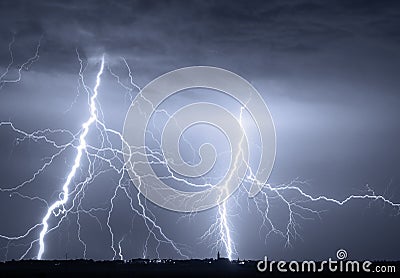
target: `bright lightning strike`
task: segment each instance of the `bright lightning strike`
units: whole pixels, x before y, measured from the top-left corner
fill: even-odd
[[[110,137],[115,136],[123,145],[127,144],[123,138],[121,133],[106,126],[103,120],[103,114],[98,99],[98,92],[103,74],[106,74],[105,67],[118,84],[128,92],[132,101],[132,90],[140,90],[139,86],[133,82],[133,76],[126,59],[122,59],[128,73],[127,83],[106,64],[104,54],[100,60],[100,67],[97,72],[95,85],[92,91],[84,82],[84,64],[77,51],[80,68],[79,73],[79,84],[89,96],[89,109],[90,115],[78,133],[62,129],[53,130],[49,129],[27,132],[17,128],[11,121],[0,122],[0,127],[9,128],[17,134],[16,142],[20,143],[26,140],[46,143],[56,150],[31,177],[18,185],[13,187],[0,188],[0,193],[5,193],[31,201],[40,202],[46,206],[47,212],[40,223],[34,225],[18,236],[8,236],[0,234],[0,238],[7,240],[6,251],[17,241],[24,239],[40,229],[39,238],[30,241],[20,258],[24,259],[38,242],[39,248],[36,258],[41,260],[46,249],[45,236],[59,227],[69,214],[76,215],[77,235],[83,250],[83,257],[86,258],[88,246],[81,234],[82,223],[81,215],[87,215],[96,221],[103,230],[103,225],[95,212],[106,212],[106,229],[110,236],[110,247],[113,259],[124,259],[124,246],[128,240],[128,232],[119,237],[114,231],[112,223],[115,202],[120,193],[127,198],[131,211],[142,219],[148,233],[144,242],[142,255],[144,259],[149,256],[149,243],[152,239],[156,241],[155,253],[160,257],[158,248],[162,244],[170,246],[180,257],[188,258],[181,246],[167,236],[158,223],[155,216],[146,205],[146,200],[142,201],[140,193],[131,191],[131,182],[127,175],[127,168],[132,167],[121,158],[125,153],[111,143]],[[355,199],[361,199],[371,201],[379,201],[391,207],[400,215],[400,204],[374,192],[369,187],[365,194],[349,196],[341,200],[321,195],[312,195],[302,188],[305,183],[295,180],[288,184],[276,185],[266,184],[258,181],[249,164],[247,164],[247,175],[243,184],[257,184],[264,189],[253,199],[247,199],[248,190],[245,186],[241,186],[237,195],[233,196],[232,200],[221,203],[216,209],[216,219],[203,234],[202,239],[210,241],[214,252],[222,247],[230,261],[238,254],[234,240],[234,226],[231,211],[238,211],[228,206],[235,201],[235,206],[242,210],[243,202],[239,202],[240,197],[246,198],[249,209],[252,204],[262,220],[261,229],[267,229],[266,238],[273,233],[286,239],[286,245],[291,245],[292,240],[302,236],[298,230],[300,220],[308,219],[310,215],[321,217],[322,211],[314,209],[307,204],[318,202],[330,203],[341,206]],[[18,191],[34,181],[68,148],[76,149],[74,162],[62,187],[62,192],[58,200],[51,204],[46,200],[37,196],[29,196]],[[87,188],[97,177],[110,170],[116,172],[119,176],[108,206],[85,208],[83,202]],[[14,64],[14,58],[12,48],[15,41],[13,37],[9,45],[10,62],[0,76],[0,88],[21,81],[22,70],[26,70],[39,59],[40,40],[33,56],[16,68],[16,78],[9,77]],[[270,215],[273,208],[271,203],[279,199],[287,211],[288,220],[284,229],[278,227]],[[144,146],[154,164],[166,166],[167,162],[163,160],[161,152],[148,149]],[[83,159],[89,162],[84,180],[73,184],[78,170],[84,171]],[[92,145],[87,138],[89,131],[98,132],[101,139],[100,145]],[[209,182],[202,185],[196,185],[175,176],[173,172],[168,169],[169,178],[188,185],[210,187]],[[60,135],[68,139],[68,143],[59,144],[50,135]],[[56,225],[50,226],[49,222],[52,216],[59,217]],[[243,106],[240,111],[239,121],[242,127],[242,114],[247,107]],[[164,109],[156,111],[171,117]],[[106,165],[107,170],[96,166],[100,163]],[[237,154],[236,161],[241,160],[241,151]]]
[[[218,211],[221,218],[220,231],[222,238],[221,238],[224,244],[226,250],[227,256],[229,260],[232,260],[232,246],[231,233],[228,222],[227,210],[226,206],[226,202],[225,201],[222,205],[218,206]]]
[[[48,230],[48,221],[52,213],[54,213],[54,210],[62,206],[68,202],[69,191],[69,187],[71,182],[75,175],[78,168],[80,167],[81,159],[83,152],[86,148],[86,137],[89,131],[90,126],[97,120],[96,103],[96,99],[98,95],[98,89],[100,85],[101,79],[101,75],[103,74],[104,66],[104,54],[101,59],[100,69],[99,70],[96,77],[96,84],[94,88],[94,92],[90,100],[90,117],[82,126],[83,129],[79,139],[79,145],[77,148],[77,154],[74,163],[70,172],[63,186],[62,199],[57,201],[50,206],[47,212],[42,221],[43,228],[40,234],[39,240],[40,248],[37,257],[39,260],[41,259],[45,249],[44,238]]]
[[[83,247],[83,257],[86,258],[87,244],[81,236],[81,214],[85,214],[97,221],[102,229],[102,224],[96,213],[101,212],[108,212],[107,225],[111,240],[111,247],[115,257],[123,259],[123,249],[124,237],[119,239],[116,247],[115,236],[111,222],[116,197],[122,192],[128,198],[132,212],[141,217],[148,232],[147,240],[143,249],[143,257],[147,257],[148,244],[154,239],[157,243],[155,252],[159,258],[158,248],[162,244],[171,246],[182,258],[189,258],[181,252],[180,247],[166,235],[156,221],[155,217],[147,207],[146,202],[141,201],[139,193],[135,195],[128,187],[129,183],[125,175],[127,166],[120,157],[123,153],[111,143],[110,136],[114,136],[125,144],[122,134],[106,127],[103,121],[103,113],[97,99],[100,82],[106,67],[105,56],[101,56],[101,65],[96,77],[96,83],[92,91],[84,81],[85,64],[77,51],[80,68],[79,73],[79,85],[89,97],[90,118],[82,125],[82,130],[78,134],[62,129],[53,130],[51,129],[39,130],[29,133],[15,127],[12,122],[0,122],[0,127],[10,127],[17,135],[16,143],[21,143],[26,140],[31,140],[35,142],[44,142],[57,150],[29,179],[14,187],[0,188],[0,192],[10,192],[10,196],[17,196],[24,199],[43,202],[47,208],[47,212],[41,223],[36,224],[19,236],[8,236],[0,234],[0,238],[4,239],[9,242],[6,247],[7,255],[9,247],[13,245],[12,241],[22,240],[26,238],[39,228],[41,229],[39,238],[30,242],[27,248],[20,258],[25,258],[37,242],[39,245],[39,251],[36,258],[41,259],[45,250],[45,236],[59,228],[69,215],[76,215],[76,222],[78,229],[78,238]],[[63,190],[58,200],[50,205],[45,199],[36,196],[32,197],[17,191],[32,183],[69,148],[77,150],[73,165],[62,188]],[[120,178],[112,196],[109,207],[93,207],[89,209],[83,208],[83,202],[87,188],[96,178],[111,170],[119,174]],[[129,91],[140,88],[133,81],[131,70],[127,62],[123,59],[130,78],[129,85],[123,85],[119,77],[108,68],[112,76],[117,78],[118,84]],[[100,146],[94,146],[87,142],[87,136],[91,127],[93,132],[99,132],[101,140]],[[87,177],[82,181],[72,185],[78,170],[83,171],[86,166],[81,163],[83,159],[88,162]],[[65,144],[59,144],[49,137],[53,135],[65,135],[70,137],[70,141]],[[50,227],[48,222],[52,214],[59,219],[55,226]],[[97,165],[108,165],[109,169],[99,169]],[[9,48],[12,57],[12,41]],[[32,58],[23,64],[32,63]],[[16,82],[20,82],[20,78]]]

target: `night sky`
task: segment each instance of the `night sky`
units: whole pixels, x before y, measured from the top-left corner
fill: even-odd
[[[0,5],[0,77],[10,62],[9,43],[15,40],[12,46],[14,61],[9,73],[0,80],[0,121],[12,121],[15,127],[30,133],[39,129],[67,129],[76,134],[88,116],[87,94],[78,85],[79,62],[77,52],[87,65],[84,75],[88,87],[93,88],[100,58],[104,52],[108,68],[122,77],[120,81],[129,84],[129,77],[121,56],[131,66],[134,81],[141,87],[162,74],[181,67],[205,65],[227,69],[247,79],[260,93],[267,104],[275,123],[277,142],[276,160],[269,182],[273,187],[292,182],[312,196],[325,196],[342,200],[352,194],[362,195],[374,192],[396,203],[400,203],[400,90],[400,5],[398,1],[95,1],[14,1],[1,0]],[[353,200],[341,206],[322,201],[304,204],[321,214],[304,213],[304,218],[297,216],[296,234],[290,234],[290,245],[284,236],[270,232],[270,225],[262,226],[263,219],[246,195],[239,193],[227,203],[234,247],[234,258],[259,259],[266,255],[272,259],[310,259],[323,260],[334,256],[339,248],[346,249],[351,259],[400,259],[400,210],[380,201]],[[71,146],[31,183],[12,193],[3,191],[30,178],[56,150],[42,141],[26,140],[16,145],[17,134],[8,126],[0,126],[0,224],[0,235],[20,236],[40,221],[46,212],[46,204],[56,200],[77,152]],[[83,212],[70,214],[57,229],[46,236],[45,258],[82,258],[85,251],[78,234],[87,246],[86,257],[96,259],[112,259],[111,237],[107,225],[110,201],[120,176],[101,164],[96,164],[96,171],[103,171],[86,190],[81,209],[97,208],[91,215]],[[147,202],[148,210],[166,235],[190,258],[215,257],[217,250],[226,255],[223,245],[218,244],[218,237],[200,238],[216,220],[217,208],[189,216],[165,210]],[[168,243],[159,243],[148,231],[142,218],[130,209],[128,198],[121,191],[115,198],[111,221],[116,249],[120,240],[125,258],[149,257],[182,258]],[[129,92],[119,85],[107,69],[104,74],[98,100],[108,127],[122,132],[125,116],[131,103]],[[24,239],[13,241],[0,238],[0,260],[19,259],[41,232],[37,228]],[[284,204],[271,199],[271,217],[278,228],[284,231],[288,220],[288,211]],[[4,82],[16,78],[19,66],[34,55],[40,40],[39,59],[23,70],[20,83]],[[191,100],[205,101],[193,91],[189,97],[182,96],[171,102],[175,109]],[[49,136],[61,145],[72,140],[67,133]],[[217,92],[207,92],[206,101],[225,102]],[[198,129],[189,134],[200,145],[205,130]],[[35,242],[25,258],[35,258],[39,246]],[[207,130],[212,140],[223,141],[222,136],[213,130]],[[84,179],[87,172],[84,163],[75,183]],[[94,132],[88,136],[89,145],[100,141]],[[136,188],[130,184],[131,196],[136,196]],[[57,225],[57,217],[52,217],[51,226]],[[116,148],[120,148],[118,141],[112,138]],[[132,90],[131,95],[136,96],[138,90]],[[224,170],[222,161],[218,171]]]

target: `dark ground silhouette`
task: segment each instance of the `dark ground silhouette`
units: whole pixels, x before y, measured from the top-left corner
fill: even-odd
[[[216,259],[168,260],[164,259],[154,260],[136,259],[128,261],[103,261],[81,260],[65,260],[43,261],[32,260],[14,261],[9,261],[0,263],[0,277],[71,277],[75,278],[80,277],[203,277],[207,278],[216,277],[284,277],[320,277],[322,273],[325,276],[334,277],[343,276],[348,277],[356,275],[363,277],[367,276],[382,277],[392,277],[397,276],[400,271],[400,262],[373,262],[369,269],[373,270],[377,266],[394,266],[397,273],[378,273],[374,272],[368,273],[336,272],[332,273],[327,271],[313,273],[307,272],[294,273],[290,272],[283,273],[279,272],[275,269],[271,272],[268,271],[262,272],[257,271],[257,265],[258,261],[238,260],[231,261],[222,258]],[[321,264],[317,262],[317,267]]]

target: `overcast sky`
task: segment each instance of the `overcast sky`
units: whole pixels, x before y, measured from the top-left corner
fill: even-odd
[[[14,63],[9,74],[3,80],[16,78],[16,68],[34,54],[37,43],[41,38],[40,57],[27,71],[23,69],[21,82],[4,84],[0,92],[0,121],[12,121],[16,127],[29,131],[48,128],[64,128],[76,133],[88,115],[87,96],[77,93],[79,65],[76,49],[89,64],[85,73],[88,85],[92,88],[101,53],[105,53],[107,65],[128,80],[121,57],[125,58],[132,68],[135,82],[142,87],[161,74],[185,66],[208,65],[228,69],[247,79],[262,95],[270,110],[276,127],[277,143],[276,162],[269,181],[272,185],[287,183],[296,178],[309,184],[300,186],[312,196],[324,195],[342,200],[351,194],[364,194],[370,188],[395,202],[400,202],[400,149],[397,144],[400,140],[400,6],[398,1],[303,1],[0,1],[0,75],[10,62],[9,44],[14,36],[13,53]],[[252,207],[248,211],[246,198],[242,196],[240,210],[236,203],[230,201],[232,236],[239,258],[259,259],[265,256],[278,259],[323,259],[334,257],[337,249],[344,248],[354,259],[400,259],[400,216],[396,216],[397,211],[380,202],[354,201],[341,207],[325,203],[313,204],[313,208],[322,211],[321,218],[300,221],[299,233],[288,248],[280,236],[265,237],[269,229],[260,229],[262,221]],[[3,125],[0,129],[0,187],[8,188],[30,177],[53,150],[44,144],[29,142],[15,146],[15,133]],[[214,257],[216,238],[201,243],[200,236],[211,226],[217,210],[206,211],[194,221],[148,204],[169,237],[182,245],[189,257]],[[44,203],[0,192],[0,235],[19,235],[41,220],[46,210]],[[130,211],[127,197],[117,195],[114,224],[117,240],[126,237],[124,243],[127,257],[141,257],[148,233],[142,221]],[[98,101],[103,109],[105,121],[114,129],[122,131],[124,118],[130,103],[125,91],[107,71]],[[42,198],[51,203],[57,198],[75,153],[73,148],[21,193]],[[45,258],[82,257],[83,249],[77,238],[76,215],[72,215],[59,229],[48,236]],[[82,216],[82,238],[87,242],[89,258],[110,259],[112,255],[106,221],[107,213],[99,212],[100,225],[90,217]],[[85,206],[107,207],[118,179],[117,175],[112,173],[100,176],[89,192]],[[0,239],[0,259],[20,258],[27,246],[10,246],[7,254],[7,241]],[[288,217],[283,205],[275,204],[273,215],[282,226]],[[168,244],[161,244],[160,257],[180,258]],[[150,240],[147,257],[156,257],[156,240]],[[39,229],[28,239],[17,243],[27,244],[38,236]],[[39,246],[35,245],[27,257],[34,257]]]

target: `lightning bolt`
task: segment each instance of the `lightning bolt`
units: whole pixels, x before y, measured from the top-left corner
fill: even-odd
[[[220,227],[221,240],[224,244],[228,259],[232,260],[233,251],[232,248],[232,244],[231,233],[228,221],[227,208],[227,202],[223,202],[222,204],[218,206],[218,211],[221,220]]]
[[[101,78],[105,70],[105,54],[100,59],[100,68],[96,76],[96,83],[93,90],[84,82],[84,74],[86,67],[77,50],[76,51],[80,67],[79,72],[79,86],[89,97],[89,104],[90,116],[82,126],[81,131],[76,134],[64,129],[52,129],[38,130],[30,133],[16,128],[12,122],[0,122],[0,127],[8,127],[17,134],[16,143],[20,144],[26,140],[31,140],[35,142],[45,142],[57,150],[29,179],[16,186],[0,188],[0,192],[9,192],[10,196],[17,196],[21,198],[44,203],[47,208],[47,212],[40,223],[34,225],[21,235],[17,236],[8,236],[0,234],[0,238],[8,240],[6,251],[15,244],[9,242],[24,239],[41,227],[40,236],[29,243],[27,248],[20,258],[25,258],[36,243],[39,243],[39,251],[36,258],[42,259],[45,248],[45,243],[44,239],[47,234],[59,228],[62,222],[66,220],[69,214],[76,215],[78,230],[78,238],[83,247],[83,257],[86,259],[87,245],[81,237],[81,214],[86,214],[94,219],[103,227],[100,220],[94,213],[101,212],[107,212],[107,225],[111,238],[111,248],[114,253],[114,258],[123,259],[122,246],[125,236],[118,241],[116,247],[115,237],[111,223],[111,218],[113,211],[115,199],[120,192],[124,193],[129,201],[131,210],[142,218],[148,231],[146,242],[143,253],[143,257],[147,256],[148,242],[153,239],[157,241],[156,253],[159,258],[158,248],[162,244],[170,245],[182,258],[189,258],[181,252],[180,247],[165,234],[156,222],[155,217],[147,207],[146,202],[142,202],[139,195],[130,191],[128,179],[125,174],[127,165],[120,157],[123,153],[112,145],[109,135],[117,137],[122,143],[126,144],[121,133],[106,127],[103,121],[103,114],[97,99]],[[45,199],[36,196],[32,197],[17,191],[32,183],[60,156],[70,147],[76,149],[76,157],[64,184],[60,199],[50,205]],[[96,161],[104,163],[113,170],[120,174],[120,178],[112,196],[109,207],[93,207],[89,209],[83,209],[82,204],[87,186],[99,176],[110,170],[98,170],[95,166]],[[124,85],[119,76],[112,72],[110,66],[106,66],[111,75],[117,79],[117,83],[129,92],[130,98],[133,90],[138,90],[139,86],[134,83],[131,70],[126,60],[122,58],[129,75],[129,85]],[[2,84],[9,83],[15,83],[21,81],[21,74],[15,79],[4,79],[13,64],[12,46],[15,42],[14,37],[9,46],[11,61],[2,76]],[[99,147],[94,146],[87,143],[87,136],[91,127],[93,131],[99,131],[101,139],[101,143]],[[84,159],[89,162],[87,177],[82,181],[72,186],[73,182],[78,170],[82,170]],[[70,136],[70,141],[65,144],[59,144],[49,137],[53,135]],[[40,47],[39,41],[36,54],[21,66],[19,72],[38,59],[38,52]],[[48,222],[52,215],[59,218],[55,226],[50,227]]]
[[[86,137],[89,131],[90,126],[97,120],[96,103],[96,99],[98,95],[98,89],[100,85],[101,79],[101,75],[103,74],[104,66],[104,54],[101,59],[100,69],[99,70],[96,77],[96,84],[94,88],[94,93],[90,100],[90,117],[82,126],[83,129],[79,139],[79,145],[77,148],[77,154],[75,159],[74,164],[63,186],[63,190],[62,199],[57,201],[50,206],[47,212],[42,221],[43,228],[40,234],[39,242],[40,246],[39,251],[37,257],[40,261],[44,252],[45,246],[44,241],[44,237],[48,230],[48,221],[51,215],[55,210],[61,206],[65,205],[68,201],[69,191],[69,187],[71,182],[75,175],[77,170],[80,166],[83,153],[87,146],[86,141]]]
[[[39,60],[39,53],[43,36],[40,38],[38,43],[36,47],[36,50],[33,56],[29,57],[26,61],[21,64],[20,66],[16,67],[17,75],[16,77],[12,78],[7,78],[7,77],[10,73],[14,64],[13,46],[15,42],[15,36],[13,35],[11,41],[8,46],[9,53],[10,57],[10,61],[5,70],[0,76],[0,91],[6,83],[16,83],[20,81],[21,81],[22,75],[22,71],[24,70],[28,71],[32,64]]]
[[[133,167],[122,159],[122,155],[133,155],[123,153],[120,147],[116,147],[111,143],[114,137],[124,145],[127,145],[121,133],[106,126],[98,97],[102,77],[107,71],[128,94],[130,103],[133,98],[133,91],[140,91],[140,87],[134,82],[132,72],[125,58],[121,58],[128,77],[124,79],[107,64],[105,54],[100,59],[100,67],[97,72],[95,85],[92,90],[85,82],[84,75],[86,67],[77,50],[79,65],[79,87],[88,95],[89,117],[82,125],[78,133],[63,129],[47,129],[30,132],[19,129],[10,121],[0,122],[0,128],[8,128],[17,134],[16,145],[28,140],[49,145],[54,151],[30,178],[15,186],[0,187],[0,192],[32,202],[39,202],[45,206],[47,211],[41,222],[35,224],[19,235],[15,236],[0,235],[7,243],[3,248],[7,257],[9,248],[16,246],[27,246],[20,258],[25,258],[38,243],[39,250],[35,258],[42,259],[46,249],[45,236],[58,229],[70,214],[76,217],[78,239],[82,247],[83,258],[87,257],[87,246],[81,232],[83,224],[81,216],[86,215],[95,220],[101,229],[106,228],[110,236],[110,248],[113,254],[112,259],[124,259],[124,246],[127,242],[128,232],[119,237],[114,231],[112,221],[115,203],[120,193],[126,197],[132,213],[140,217],[147,231],[147,235],[143,247],[142,258],[149,257],[149,243],[152,239],[156,242],[155,253],[160,258],[159,247],[162,243],[169,246],[182,258],[188,258],[182,248],[188,248],[171,240],[158,223],[156,218],[139,192],[132,192],[131,183],[126,170]],[[213,251],[223,248],[227,257],[231,260],[238,254],[234,240],[235,229],[232,219],[243,207],[242,197],[246,199],[249,212],[254,207],[262,221],[260,232],[265,229],[265,242],[270,235],[276,234],[287,240],[285,245],[290,246],[292,241],[302,236],[299,230],[300,221],[322,216],[323,210],[316,210],[310,204],[322,202],[342,206],[354,200],[376,201],[389,206],[399,215],[400,211],[400,204],[374,192],[371,188],[367,187],[365,194],[351,195],[341,200],[322,195],[312,195],[302,188],[308,183],[296,179],[286,184],[264,184],[257,180],[251,166],[247,164],[247,175],[238,192],[230,199],[219,205],[215,210],[215,219],[202,235],[201,240],[211,242],[210,246]],[[42,198],[21,193],[19,190],[32,183],[71,147],[76,151],[75,158],[60,193],[58,200],[52,203]],[[88,187],[99,176],[111,171],[120,175],[107,205],[85,208],[84,201]],[[0,76],[0,90],[5,85],[20,82],[23,70],[28,70],[32,64],[38,61],[42,38],[39,41],[34,54],[19,66],[15,66],[16,78],[9,77],[15,65],[13,50],[14,36],[8,46],[10,61]],[[288,218],[285,228],[279,227],[271,216],[273,205],[278,200],[286,209]],[[143,146],[147,151],[152,164],[168,166],[168,161],[164,161],[162,152]],[[171,178],[175,181],[196,187],[209,187],[213,184],[204,180],[204,184],[196,184],[177,177],[167,166],[168,172],[164,179]],[[250,191],[245,185],[256,184],[264,189],[252,199],[247,198]],[[88,136],[90,132],[99,134],[100,144],[90,144]],[[16,244],[31,235],[40,230],[39,237],[27,243]],[[75,182],[79,171],[86,171],[83,180]],[[247,105],[240,108],[239,121],[242,127],[242,117]],[[106,221],[104,226],[97,213],[104,213]],[[149,130],[149,134],[157,144],[162,145]],[[159,109],[156,113],[162,113],[171,118],[167,111]],[[64,137],[65,142],[59,143],[54,138]],[[240,151],[234,160],[238,162],[242,159]],[[57,218],[55,225],[49,225],[52,217]],[[188,141],[183,137],[184,141],[195,151]]]

